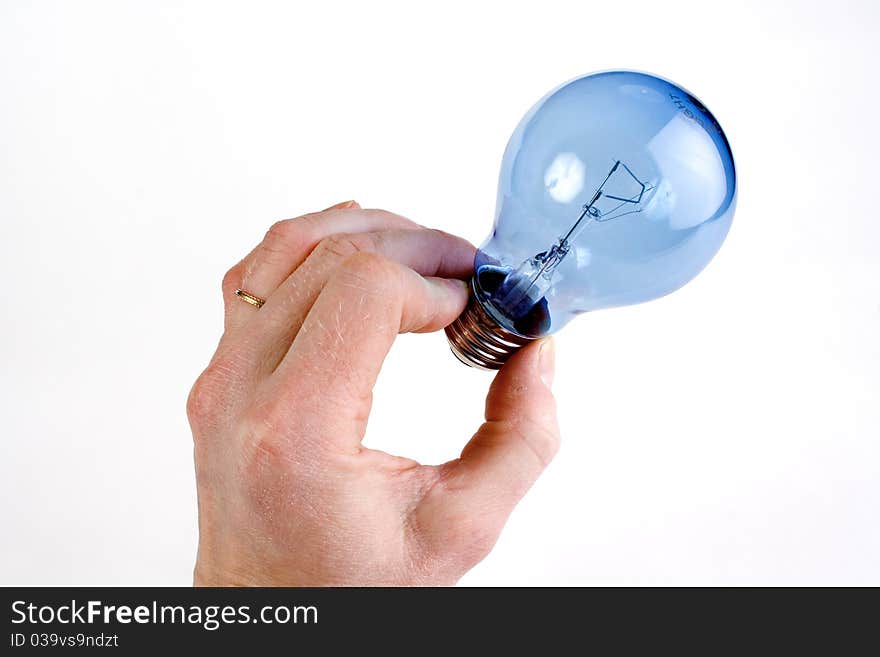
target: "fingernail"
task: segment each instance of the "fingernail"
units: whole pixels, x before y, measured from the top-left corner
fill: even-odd
[[[555,373],[555,346],[553,338],[547,338],[542,341],[540,349],[538,366],[539,370],[539,374],[542,381],[547,387],[551,389]]]
[[[448,279],[442,278],[440,280],[447,290],[451,290],[454,295],[459,296],[463,298],[467,298],[469,291],[469,287],[467,282],[456,279]]]
[[[447,279],[453,287],[464,292],[465,294],[469,294],[470,287],[469,282],[459,279]]]
[[[360,205],[356,201],[352,200],[342,202],[338,203],[327,208],[323,211],[327,211],[337,209],[356,208],[360,208]]]

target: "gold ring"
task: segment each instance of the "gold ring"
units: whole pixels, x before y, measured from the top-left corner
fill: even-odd
[[[259,309],[265,304],[265,300],[250,293],[246,291],[238,288],[235,292],[236,296]]]

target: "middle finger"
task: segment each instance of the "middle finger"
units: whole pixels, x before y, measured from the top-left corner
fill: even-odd
[[[372,233],[340,234],[325,238],[308,257],[267,300],[265,305],[249,326],[248,332],[251,361],[260,374],[270,374],[284,357],[316,299],[327,282],[346,260],[359,252],[375,253],[405,266],[424,276],[465,279],[472,273],[475,248],[464,239],[440,231],[421,228],[413,230],[391,230]]]

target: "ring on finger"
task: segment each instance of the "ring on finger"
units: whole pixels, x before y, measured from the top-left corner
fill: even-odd
[[[235,291],[235,295],[247,303],[252,305],[259,309],[265,304],[265,300],[242,289],[238,289]]]

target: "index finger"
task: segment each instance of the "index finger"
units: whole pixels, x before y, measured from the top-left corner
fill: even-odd
[[[369,253],[358,253],[347,260],[320,293],[284,359],[269,379],[270,398],[278,401],[281,411],[292,406],[289,400],[296,399],[296,409],[290,411],[300,418],[316,413],[322,416],[322,427],[334,426],[327,440],[336,440],[341,446],[354,447],[360,442],[369,412],[373,387],[384,359],[397,335],[404,332],[439,330],[453,321],[465,308],[468,293],[467,284],[460,280],[421,276],[411,269],[384,257]]]

